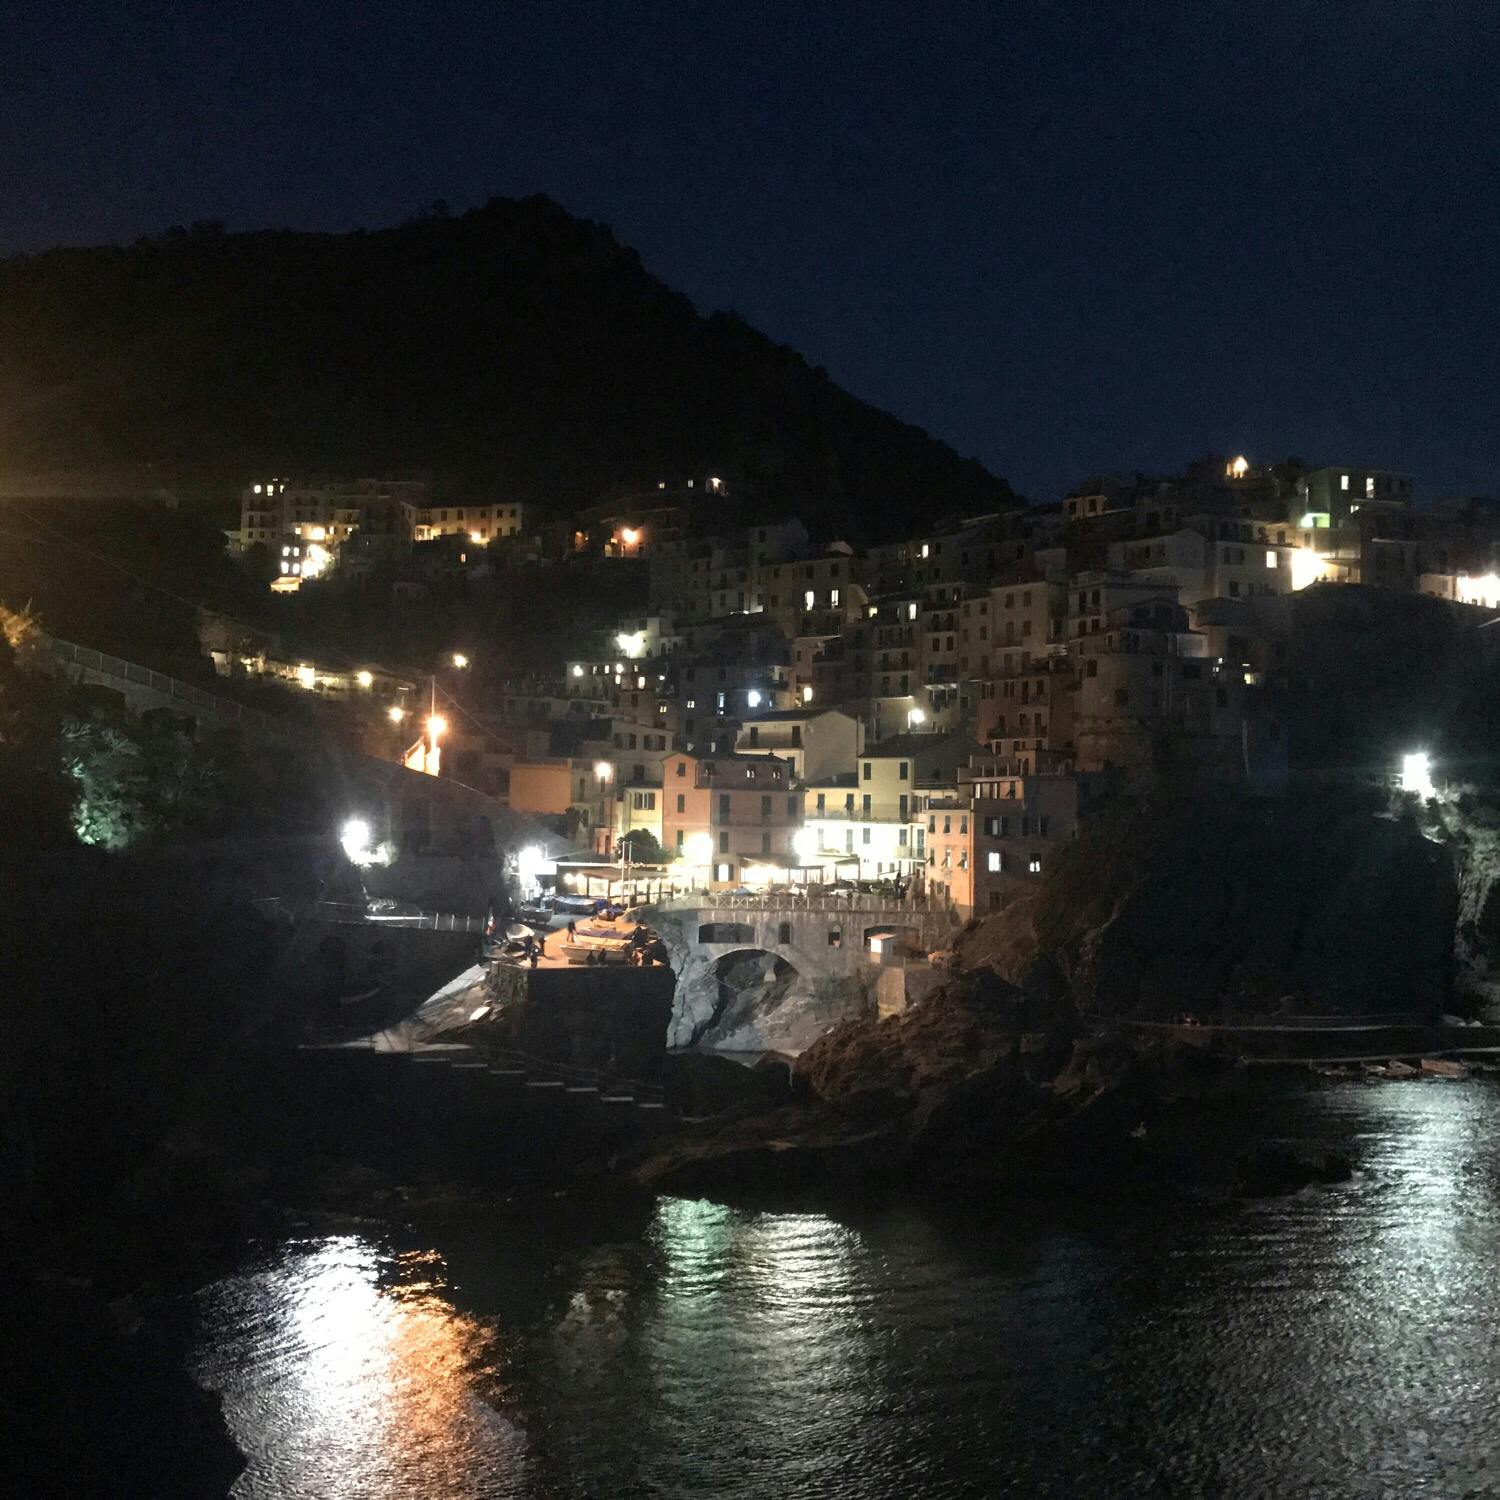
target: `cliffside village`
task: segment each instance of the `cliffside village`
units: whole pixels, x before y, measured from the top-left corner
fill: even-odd
[[[517,504],[441,505],[417,482],[265,479],[243,490],[239,549],[263,548],[278,592],[333,568],[340,580],[379,580],[397,600],[417,600],[456,575],[478,589],[518,567],[633,569],[645,605],[607,627],[559,642],[556,674],[499,682],[456,712],[428,713],[433,684],[365,665],[338,669],[220,646],[219,669],[277,672],[327,697],[373,696],[395,727],[388,745],[411,766],[449,776],[531,814],[554,817],[586,863],[654,850],[674,882],[717,889],[879,879],[951,904],[962,917],[1000,906],[1010,883],[1035,880],[1109,785],[1163,770],[1229,779],[1275,794],[1287,777],[1286,736],[1275,705],[1287,651],[1290,595],[1315,583],[1360,584],[1429,595],[1487,612],[1500,607],[1500,504],[1479,499],[1417,509],[1410,475],[1364,467],[1261,467],[1237,457],[1201,460],[1176,477],[1092,482],[1062,501],[943,521],[904,541],[865,548],[814,540],[797,519],[721,532],[713,522],[730,493],[723,479],[698,476],[541,524]]]

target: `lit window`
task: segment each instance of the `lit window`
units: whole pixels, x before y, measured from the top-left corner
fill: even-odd
[[[926,543],[922,543],[920,555],[923,559],[927,559],[930,554],[930,546]]]
[[[1265,554],[1265,564],[1267,568],[1273,569],[1277,567],[1277,554],[1274,550],[1268,549]]]
[[[815,593],[811,590],[804,591],[804,608],[810,610],[814,607],[815,601]]]
[[[989,872],[1000,872],[1002,869],[1002,855],[1000,851],[990,851],[987,856],[987,868]]]
[[[1374,498],[1375,494],[1375,478],[1372,476],[1367,476],[1365,482],[1365,498]]]
[[[1030,859],[1028,866],[1030,873],[1040,873],[1042,866],[1040,856],[1033,854]]]
[[[1347,473],[1341,475],[1341,490],[1347,492],[1350,487],[1350,477]]]
[[[839,605],[840,601],[840,590],[836,588],[830,591],[830,605],[835,607]]]

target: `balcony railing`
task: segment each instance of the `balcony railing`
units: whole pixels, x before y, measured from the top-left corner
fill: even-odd
[[[867,808],[857,804],[854,808],[834,807],[807,810],[804,817],[807,822],[827,821],[893,823],[905,823],[913,820],[914,806],[910,804],[903,808],[900,804],[873,803]]]

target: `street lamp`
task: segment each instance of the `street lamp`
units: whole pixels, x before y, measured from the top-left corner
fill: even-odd
[[[599,761],[594,764],[594,773],[597,780],[601,782],[608,782],[613,776],[613,767],[608,761]]]
[[[907,720],[909,728],[917,727],[926,722],[926,714],[924,710],[914,707],[908,711]]]
[[[367,865],[370,861],[372,834],[370,824],[364,818],[350,818],[343,824],[340,835],[340,841],[347,858],[356,865]]]
[[[370,688],[373,683],[373,675],[369,670],[361,669],[356,675],[356,681],[361,688]]]
[[[1415,793],[1425,799],[1433,796],[1435,791],[1430,774],[1430,759],[1426,751],[1403,754],[1400,784],[1400,789],[1404,792]]]
[[[456,652],[451,656],[452,664],[455,668],[460,670],[465,669],[469,666],[469,659],[465,654]]]
[[[406,716],[405,709],[397,705],[392,705],[387,710],[387,715],[392,723],[398,725],[403,721]]]

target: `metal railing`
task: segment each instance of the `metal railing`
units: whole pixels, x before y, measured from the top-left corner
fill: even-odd
[[[853,891],[831,891],[820,888],[794,889],[782,892],[770,893],[699,892],[679,895],[651,904],[664,910],[739,909],[772,912],[784,910],[883,913],[904,912],[951,913],[952,907],[946,896],[930,891],[908,892],[900,898]]]
[[[367,908],[355,903],[318,902],[313,914],[325,920],[354,925],[374,924],[440,932],[484,933],[488,919],[464,914],[431,912],[393,913],[370,912]]]
[[[914,821],[915,807],[910,805],[903,809],[899,804],[880,803],[863,806],[847,807],[839,806],[808,809],[803,816],[807,822],[823,821],[889,823],[905,824]]]

